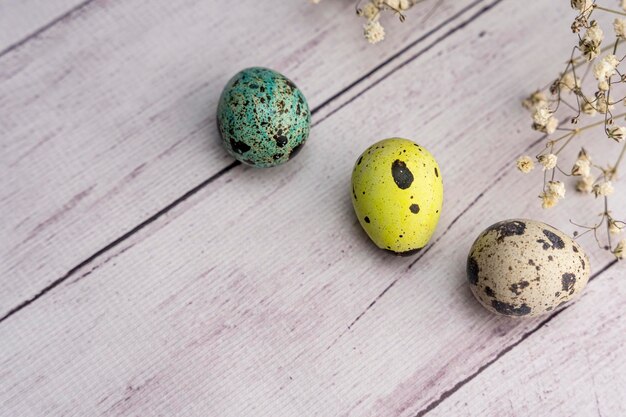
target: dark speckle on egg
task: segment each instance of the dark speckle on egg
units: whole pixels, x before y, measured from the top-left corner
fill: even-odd
[[[486,286],[484,290],[486,295],[489,297],[495,297],[495,293],[491,287],[487,286]]]
[[[524,303],[518,306],[509,303],[503,302],[496,300],[492,300],[491,304],[494,309],[499,313],[504,315],[517,316],[522,316],[527,315],[531,313],[531,309],[528,305],[524,304]]]
[[[283,147],[288,143],[288,138],[283,135],[275,135],[274,138],[278,147],[282,148]]]
[[[410,171],[405,162],[399,160],[395,160],[392,165],[391,170],[394,181],[400,189],[406,189],[410,187],[414,179],[412,172]]]
[[[476,285],[478,282],[479,267],[477,262],[475,258],[470,256],[468,259],[467,266],[467,274],[470,284]]]
[[[526,228],[526,224],[522,221],[515,220],[511,221],[506,221],[497,223],[488,228],[487,231],[495,231],[498,235],[497,240],[502,242],[505,238],[513,236],[519,236],[524,234]]]
[[[573,287],[576,281],[576,277],[574,274],[570,273],[564,273],[561,278],[562,284],[562,290],[565,291],[570,291]]]
[[[559,236],[552,232],[548,230],[544,229],[543,233],[549,240],[551,244],[553,249],[563,249],[565,246],[564,241]]]

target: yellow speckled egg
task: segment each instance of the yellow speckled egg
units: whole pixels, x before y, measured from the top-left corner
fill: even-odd
[[[373,242],[380,248],[391,251],[399,255],[413,255],[427,244],[436,229],[443,203],[443,185],[440,169],[435,159],[426,149],[407,139],[392,138],[383,140],[369,147],[357,160],[352,175],[352,199],[354,210],[361,225]]]

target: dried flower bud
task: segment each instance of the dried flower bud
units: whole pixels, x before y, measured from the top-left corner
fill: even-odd
[[[615,34],[618,39],[626,39],[626,19],[620,18],[616,18],[613,23]]]
[[[625,226],[626,225],[622,222],[615,221],[614,219],[610,218],[609,219],[609,232],[614,235],[620,234],[620,233]]]
[[[613,253],[616,257],[618,259],[624,259],[624,258],[626,251],[626,239],[622,239],[617,245]]]
[[[612,128],[611,128],[607,130],[608,137],[614,140],[619,143],[620,142],[621,142],[625,139],[626,135],[626,127],[617,126]]]
[[[572,169],[571,174],[575,176],[589,177],[590,173],[590,162],[587,160],[578,159],[575,163]]]
[[[534,168],[534,163],[532,159],[528,156],[521,156],[517,161],[516,163],[518,170],[522,172],[523,173],[527,173],[531,172]]]
[[[591,163],[591,159],[588,154],[586,150],[583,148],[580,149],[578,156],[578,160],[584,160],[589,162],[590,163]]]
[[[557,164],[558,158],[555,154],[543,154],[545,155],[541,155],[537,158],[539,162],[543,167],[544,171],[548,170],[553,169],[555,168]]]
[[[571,7],[577,11],[581,14],[585,14],[588,15],[593,9],[593,0],[571,0]]]

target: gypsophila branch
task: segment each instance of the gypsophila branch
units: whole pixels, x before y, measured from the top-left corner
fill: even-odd
[[[396,15],[400,22],[404,22],[406,18],[405,12],[415,6],[429,0],[357,0],[355,7],[357,16],[364,18],[365,22],[363,26],[363,34],[366,40],[371,44],[375,44],[381,41],[385,38],[385,29],[380,21],[382,13],[390,13]],[[442,0],[435,0],[434,4],[427,14],[427,17],[431,15]],[[320,3],[320,0],[309,0],[315,4]]]
[[[516,161],[517,167],[522,173],[530,173],[538,163],[543,171],[543,187],[540,196],[542,207],[546,209],[554,207],[565,197],[566,187],[559,177],[577,177],[576,190],[581,193],[601,198],[603,203],[599,221],[591,227],[572,222],[575,226],[585,229],[584,233],[574,233],[577,238],[592,232],[600,247],[610,251],[617,259],[623,259],[626,254],[626,238],[614,244],[613,236],[619,236],[626,227],[626,222],[616,219],[609,209],[610,197],[615,192],[614,183],[626,154],[626,128],[617,122],[626,118],[626,110],[614,115],[615,106],[626,108],[626,97],[624,93],[626,78],[620,70],[620,65],[626,56],[618,57],[618,49],[626,38],[626,17],[626,0],[620,0],[621,9],[617,10],[598,4],[593,0],[570,0],[571,6],[577,13],[570,28],[576,36],[576,43],[571,50],[569,59],[558,77],[541,90],[536,91],[522,102],[531,113],[533,129],[546,135],[545,149],[534,158],[523,156]],[[582,143],[577,158],[572,162],[563,162],[562,152],[573,144],[577,137],[580,141],[589,140],[584,133],[593,128],[602,126],[608,145],[623,144],[615,165],[594,163]],[[618,15],[613,22],[613,40],[609,43],[605,42],[605,32],[594,18],[599,13]],[[600,113],[604,120],[587,123],[581,126],[581,122]],[[556,113],[560,110],[574,113],[564,118]],[[594,75],[595,82],[584,82],[590,72]],[[586,65],[583,77],[578,77],[577,70]],[[552,140],[551,135],[558,130],[565,133]],[[574,96],[576,104],[572,105],[566,96]],[[600,237],[604,225],[606,237]],[[623,98],[615,100],[616,95]],[[623,217],[626,213],[617,213]]]

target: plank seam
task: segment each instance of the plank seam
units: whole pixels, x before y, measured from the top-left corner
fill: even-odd
[[[403,55],[408,51],[450,23],[456,20],[468,11],[472,9],[486,0],[476,0],[469,4],[456,13],[433,28],[391,56],[359,78],[345,87],[335,94],[321,103],[316,110],[320,110],[325,107],[338,98],[343,95],[368,78],[376,73],[391,62]],[[315,125],[328,118],[330,114],[319,121],[316,121]]]
[[[172,202],[113,241],[109,243],[90,256],[68,271],[66,274],[52,282],[32,297],[24,301],[10,310],[0,318],[0,323],[34,302],[65,281],[73,275],[79,270],[90,263],[97,258],[111,249],[117,246],[130,237],[155,221],[201,190],[206,186],[226,173],[237,166],[241,165],[240,161],[235,161],[209,178],[189,190]],[[112,256],[106,260],[103,264],[107,262],[116,256]]]
[[[205,180],[129,231],[112,241],[69,270],[66,274],[52,282],[36,294],[11,309],[0,318],[0,323],[31,304],[56,287],[64,282],[78,271],[106,252],[115,247],[165,214],[218,178],[242,163],[235,161],[209,178]],[[362,91],[356,96],[333,111],[322,119],[312,124],[313,127],[324,121],[358,97],[407,64],[421,56],[424,52],[454,33],[471,22],[468,21],[440,37],[426,49],[415,55],[409,60],[393,69],[371,86]],[[400,56],[447,24],[485,0],[476,0],[447,20],[413,42],[385,61],[385,65]],[[86,0],[17,44],[0,53],[0,58],[11,50],[17,47],[68,17],[75,12],[92,2],[94,0]],[[380,69],[383,65],[378,65],[375,69],[342,90],[311,110],[313,115],[337,98],[368,78],[372,74]],[[503,0],[497,0],[496,2],[485,7],[470,19],[475,19],[481,14]],[[110,257],[99,267],[114,257]]]
[[[450,30],[438,38],[432,43],[409,58],[372,83],[357,94],[330,112],[321,119],[315,122],[314,126],[322,122],[346,106],[354,101],[368,91],[373,88],[396,72],[412,62],[430,50],[439,43],[460,30],[464,28],[501,3],[504,0],[497,0],[485,6],[467,20]]]
[[[523,334],[518,341],[513,343],[497,353],[495,357],[481,366],[473,373],[467,377],[456,383],[453,387],[448,390],[443,392],[440,397],[418,412],[414,417],[422,417],[433,410],[460,389],[466,384],[471,381],[484,371],[535,333],[541,329],[552,320],[574,304],[568,304],[552,314],[541,322],[533,329]],[[592,276],[589,281],[593,281],[619,262],[617,260],[613,260]]]
[[[73,7],[66,12],[49,22],[24,38],[9,46],[7,48],[0,52],[0,59],[14,50],[20,47],[32,39],[37,37],[51,28],[62,21],[68,18],[94,1],[95,0],[86,0]]]

